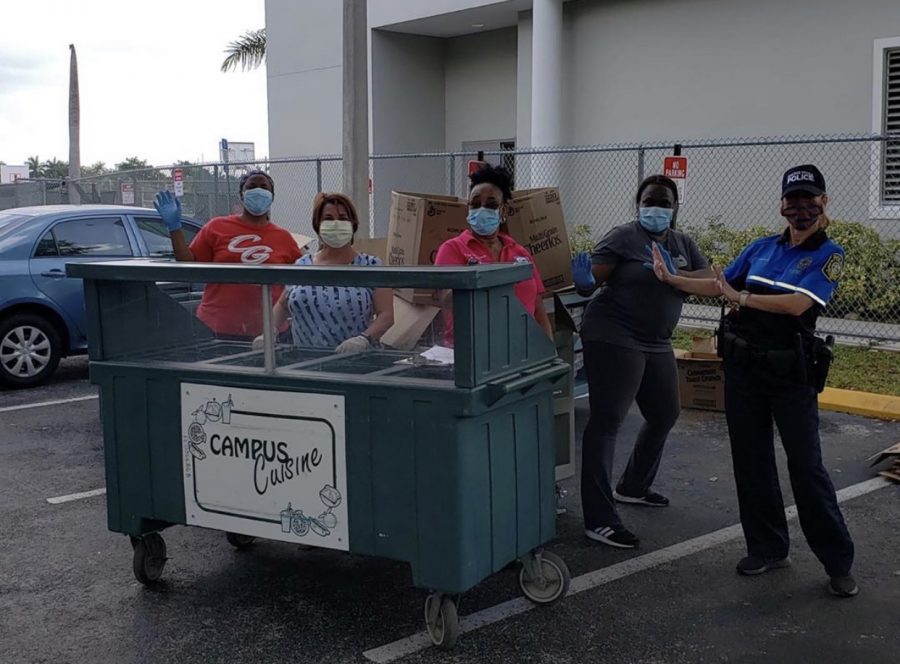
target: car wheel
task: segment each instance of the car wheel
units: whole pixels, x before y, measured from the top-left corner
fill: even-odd
[[[31,387],[41,384],[51,376],[57,367],[62,355],[62,345],[60,335],[55,326],[45,317],[39,314],[19,313],[0,321],[0,383],[14,387]]]

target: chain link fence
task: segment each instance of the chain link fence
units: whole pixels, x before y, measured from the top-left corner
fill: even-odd
[[[677,220],[679,228],[691,234],[704,252],[717,264],[724,265],[754,238],[780,231],[785,225],[779,214],[781,174],[792,165],[815,163],[825,175],[829,196],[828,214],[833,221],[828,233],[846,248],[847,260],[840,286],[819,327],[847,338],[900,341],[900,190],[892,184],[900,181],[900,135],[884,136],[837,136],[642,144],[485,152],[482,158],[511,169],[518,189],[551,186],[559,187],[573,249],[590,248],[609,228],[634,219],[636,186],[642,177],[663,171],[663,158],[677,151],[689,161],[685,195]],[[312,234],[310,214],[315,193],[342,189],[342,162],[336,155],[248,163],[185,165],[108,174],[71,181],[39,180],[0,186],[0,208],[68,202],[68,187],[75,187],[82,203],[127,204],[151,208],[156,191],[172,186],[174,168],[182,169],[184,213],[202,221],[238,210],[238,178],[253,167],[268,171],[277,183],[273,219],[293,232]],[[391,190],[466,196],[468,162],[477,155],[463,152],[374,156],[370,162],[370,236],[387,236]],[[703,325],[716,321],[719,309],[706,302],[691,302],[685,307],[684,320]]]

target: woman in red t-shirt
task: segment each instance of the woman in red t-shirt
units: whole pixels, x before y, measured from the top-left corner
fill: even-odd
[[[552,340],[553,334],[543,302],[544,287],[539,273],[527,248],[515,241],[506,231],[503,218],[507,203],[511,198],[511,177],[507,169],[488,165],[470,174],[469,210],[468,217],[469,228],[456,237],[444,242],[437,251],[434,265],[468,265],[513,262],[527,262],[533,265],[532,277],[515,285],[514,290],[517,298]],[[453,343],[452,299],[444,296],[445,345],[452,347]]]
[[[251,264],[292,264],[303,255],[290,233],[270,221],[269,211],[274,197],[274,182],[268,174],[262,171],[251,171],[241,177],[239,185],[242,213],[210,219],[188,246],[181,228],[181,202],[168,191],[158,192],[155,205],[170,233],[176,261],[185,261]],[[262,332],[262,314],[261,287],[245,284],[211,283],[205,287],[196,315],[220,338],[251,340]],[[272,304],[278,301],[283,291],[282,285],[271,288]]]

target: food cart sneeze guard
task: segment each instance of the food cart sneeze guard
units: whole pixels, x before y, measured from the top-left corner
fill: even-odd
[[[167,553],[161,531],[171,525],[194,525],[226,531],[230,544],[248,547],[256,538],[287,541],[404,561],[411,565],[414,585],[432,591],[426,603],[426,625],[434,642],[449,648],[458,632],[456,597],[518,558],[523,562],[518,585],[531,601],[550,604],[565,594],[569,578],[563,562],[541,547],[555,535],[553,391],[569,377],[569,365],[556,357],[555,347],[515,297],[513,286],[531,274],[530,265],[488,265],[449,267],[408,267],[257,266],[122,261],[68,266],[69,275],[84,278],[92,381],[100,387],[106,461],[108,528],[132,536],[135,576],[149,584],[161,576]],[[451,367],[413,361],[420,352],[379,349],[341,355],[332,349],[297,348],[275,328],[262,305],[265,344],[216,336],[197,319],[190,304],[173,296],[167,284],[235,283],[255,286],[265,304],[281,284],[452,289],[456,362]]]

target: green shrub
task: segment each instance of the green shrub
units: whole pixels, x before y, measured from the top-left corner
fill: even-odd
[[[845,249],[846,258],[839,286],[828,310],[832,315],[885,322],[900,322],[900,240],[885,240],[872,228],[860,222],[833,221],[828,229],[829,236]]]

